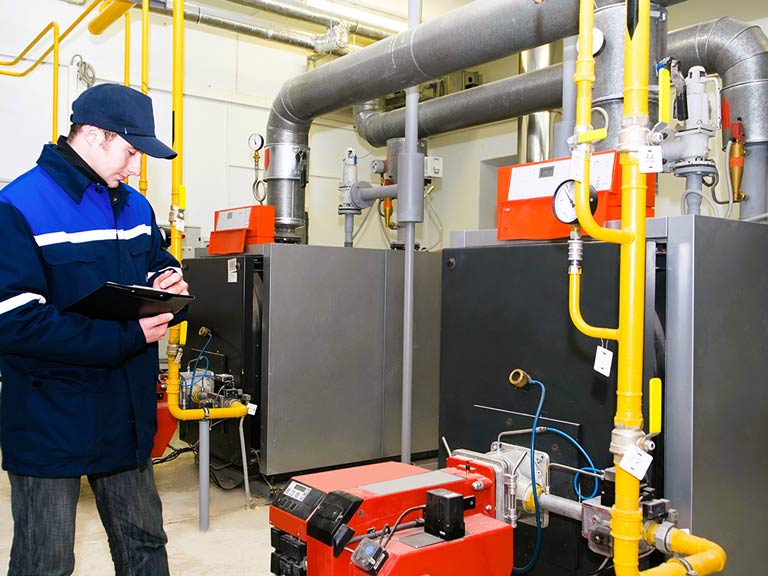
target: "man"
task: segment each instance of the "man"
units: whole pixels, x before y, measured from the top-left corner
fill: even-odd
[[[177,261],[161,247],[161,238],[150,203],[122,180],[139,173],[141,152],[160,158],[172,159],[176,154],[155,137],[151,98],[124,86],[105,84],[86,90],[73,104],[71,135],[44,147],[35,167],[0,191],[0,369],[3,379],[0,406],[2,464],[10,479],[14,530],[9,575],[57,575],[73,573],[75,517],[81,475],[86,475],[92,487],[118,575],[168,575],[161,505],[154,483],[150,456],[156,427],[156,381],[158,373],[158,342],[164,335],[174,315],[164,314],[128,322],[101,320],[67,312],[66,308],[107,281],[146,285],[176,293],[188,293]]]

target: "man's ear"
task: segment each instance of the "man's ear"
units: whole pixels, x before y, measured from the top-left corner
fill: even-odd
[[[91,146],[99,146],[103,137],[103,132],[99,128],[88,125],[84,125],[81,131],[87,143]]]

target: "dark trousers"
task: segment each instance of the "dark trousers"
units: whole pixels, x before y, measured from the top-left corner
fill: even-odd
[[[74,569],[75,514],[80,490],[80,478],[36,478],[9,473],[14,532],[8,576],[62,576],[72,574]],[[151,462],[143,471],[137,469],[113,474],[87,476],[94,493],[98,511],[108,537],[109,545],[117,576],[163,576],[169,574],[166,546],[167,538],[162,526],[162,506],[154,481]]]

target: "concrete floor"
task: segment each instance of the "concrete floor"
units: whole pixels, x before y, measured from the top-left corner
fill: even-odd
[[[209,531],[200,533],[198,526],[198,473],[193,454],[186,453],[172,461],[155,467],[156,482],[164,506],[164,526],[169,538],[168,551],[171,574],[187,576],[222,574],[229,576],[270,576],[269,561],[271,551],[269,533],[267,501],[259,496],[253,497],[254,508],[246,509],[244,492],[241,488],[226,492],[211,485],[210,499],[211,510]],[[97,512],[93,495],[87,481],[83,480],[78,508],[75,551],[76,559],[75,575],[80,576],[103,576],[114,573],[106,537]],[[7,571],[12,535],[12,524],[10,508],[10,487],[7,475],[0,471],[0,573]]]

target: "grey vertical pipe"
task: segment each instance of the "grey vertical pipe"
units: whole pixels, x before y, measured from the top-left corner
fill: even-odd
[[[347,213],[343,216],[345,216],[345,236],[344,247],[353,247],[354,218],[354,214]]]
[[[418,214],[412,211],[417,195],[423,217],[423,198],[421,192],[417,187],[419,180],[423,184],[423,155],[418,153],[418,113],[419,101],[418,84],[406,89],[406,108],[405,153],[399,156],[398,220],[405,229],[404,287],[403,334],[403,366],[401,442],[401,462],[411,463],[413,352],[413,311],[414,289],[415,230]],[[422,0],[408,0],[408,20],[410,29],[417,27],[421,21]],[[414,166],[421,157],[421,174],[414,174]]]
[[[686,175],[686,183],[685,192],[694,191],[700,194],[687,194],[685,199],[687,207],[687,213],[691,215],[701,215],[701,210],[702,198],[701,196],[703,188],[703,176],[700,174],[691,173]]]
[[[534,113],[518,119],[518,144],[517,153],[518,163],[537,162],[549,159],[551,151],[550,133],[551,123],[551,112],[546,111]],[[519,56],[519,73],[525,74],[551,66],[552,54],[552,45],[545,45],[521,52]]]
[[[768,190],[768,142],[746,144],[746,150],[744,168],[744,176],[741,189],[746,196],[745,200],[740,203],[740,219],[750,218],[768,212],[768,198],[766,190]]]
[[[209,436],[210,430],[209,426],[210,422],[207,419],[199,420],[199,443],[198,447],[199,463],[199,530],[203,532],[207,531],[209,526],[210,504],[209,500],[210,486],[209,474],[210,458],[210,447]]]
[[[562,91],[562,116],[560,121],[554,125],[553,155],[558,158],[567,156],[571,153],[567,141],[574,132],[576,115],[576,85],[573,78],[575,74],[578,42],[577,35],[564,39]]]
[[[239,427],[239,434],[242,464],[243,468],[243,473],[244,487],[246,499],[246,508],[250,508],[251,496],[249,475],[248,462],[243,425],[245,416],[240,418]]]

